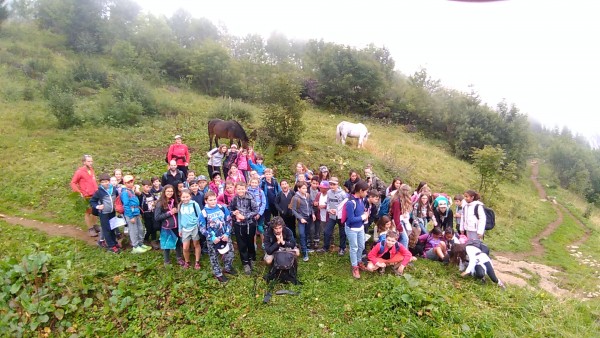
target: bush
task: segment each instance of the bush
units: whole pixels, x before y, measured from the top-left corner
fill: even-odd
[[[109,86],[108,75],[107,71],[99,64],[97,62],[89,61],[81,61],[73,68],[73,76],[74,80],[80,83],[82,87],[88,87],[96,89],[102,88],[106,88]]]
[[[218,105],[216,107],[214,111],[210,113],[209,118],[218,118],[224,120],[235,120],[243,124],[248,124],[252,122],[254,115],[258,115],[260,113],[260,109],[250,104],[245,103],[239,100],[234,100],[230,98],[229,99],[225,99]]]
[[[40,58],[31,58],[24,61],[22,68],[23,72],[29,77],[33,79],[37,79],[42,78],[45,73],[49,71],[52,67],[52,63],[48,59]]]
[[[135,124],[139,122],[143,114],[143,107],[139,102],[126,100],[127,101],[113,101],[106,107],[105,112],[104,122],[108,123],[112,125],[118,125]]]
[[[151,91],[147,88],[142,80],[138,77],[130,75],[121,75],[116,79],[112,85],[112,89],[113,97],[119,102],[131,102],[137,102],[143,108],[139,115],[154,115],[158,113],[158,109],[156,101]]]
[[[35,98],[34,90],[32,87],[28,86],[27,86],[23,89],[22,96],[23,100],[26,101],[33,101]]]
[[[304,105],[299,96],[300,90],[300,86],[286,75],[277,75],[269,84],[264,96],[267,103],[263,119],[264,123],[263,126],[266,131],[267,135],[275,145],[292,147],[298,144],[305,128],[302,119],[303,115]]]
[[[47,74],[44,85],[43,90],[44,98],[50,100],[52,95],[57,92],[64,92],[71,93],[75,86],[75,82],[72,73],[68,71],[60,72],[56,71],[52,71]]]
[[[70,92],[63,91],[59,90],[54,90],[49,98],[49,105],[51,113],[57,118],[58,124],[59,129],[66,129],[80,124],[81,120],[75,115],[75,100],[74,95]]]

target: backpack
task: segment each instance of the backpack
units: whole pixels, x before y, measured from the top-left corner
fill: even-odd
[[[385,215],[389,215],[389,211],[390,207],[391,196],[389,196],[385,198],[380,205],[379,211],[378,213],[378,217],[381,217]]]
[[[481,240],[475,239],[469,239],[465,244],[465,245],[469,246],[474,246],[480,249],[481,251],[482,252],[489,256],[490,252],[490,251],[486,244],[484,244]]]
[[[338,204],[336,214],[342,225],[346,225],[345,224],[347,217],[347,212],[345,206],[349,200],[350,199],[346,198],[339,203],[341,204]],[[356,207],[356,201],[354,200],[351,201],[355,204],[355,209]]]
[[[485,230],[490,230],[494,228],[495,224],[495,213],[492,209],[487,207],[484,205],[482,205],[486,218]],[[480,204],[476,204],[475,206],[474,213],[477,219],[479,219],[479,215],[478,210]]]
[[[120,194],[117,198],[115,198],[114,206],[114,210],[118,213],[120,214],[124,214],[124,207],[121,198]],[[121,193],[122,195],[122,192]]]
[[[296,285],[301,284],[297,277],[297,268],[298,266],[294,251],[282,250],[274,253],[273,263],[269,272],[263,277],[267,283],[274,282],[291,283]]]
[[[276,251],[274,254],[273,264],[276,269],[281,270],[289,270],[293,267],[296,257],[294,251],[289,250],[279,250],[281,251]]]

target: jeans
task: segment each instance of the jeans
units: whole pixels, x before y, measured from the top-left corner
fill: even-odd
[[[339,233],[340,241],[339,245],[340,249],[344,249],[345,251],[346,245],[346,234],[340,220],[332,219],[330,217],[327,221],[324,232],[324,248],[327,252],[329,250],[334,229],[336,224],[338,225],[339,229]]]
[[[308,252],[307,242],[307,238],[310,234],[310,230],[313,226],[314,225],[313,220],[311,215],[304,219],[308,222],[304,223],[303,223],[299,220],[297,220],[297,226],[299,230],[301,252],[303,256],[306,256]]]
[[[117,245],[116,237],[114,232],[115,231],[110,229],[110,225],[109,220],[115,216],[115,212],[114,211],[108,214],[105,214],[101,212],[99,213],[99,217],[102,230],[102,234],[104,235],[104,239],[106,242],[108,248],[111,248]]]
[[[350,259],[352,267],[356,267],[361,260],[363,251],[365,246],[365,239],[364,241],[365,236],[364,229],[361,227],[359,231],[354,231],[349,227],[345,225],[345,230],[346,236],[348,240],[350,248]]]
[[[141,215],[137,215],[132,218],[125,216],[126,221],[129,229],[129,234],[132,247],[137,247],[143,244],[144,236],[144,228],[141,219]],[[135,220],[133,223],[131,221],[132,219]]]
[[[480,265],[476,265],[474,271],[474,276],[479,279],[483,279],[484,278],[486,273],[494,283],[498,283],[498,278],[496,277],[494,269],[490,262],[486,262],[485,264],[484,262],[485,269]]]
[[[144,240],[150,240],[154,241],[159,240],[159,235],[158,237],[157,232],[155,224],[154,213],[152,212],[144,212],[143,215],[144,224],[146,231],[144,238]]]
[[[399,240],[400,244],[404,246],[404,248],[408,249],[408,236],[405,230],[399,234]]]

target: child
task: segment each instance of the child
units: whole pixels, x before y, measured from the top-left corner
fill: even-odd
[[[116,185],[113,185],[120,191],[124,186],[122,170],[117,168],[118,169],[115,169],[113,174],[116,179]]]
[[[454,197],[454,203],[455,207],[454,214],[454,219],[456,227],[456,231],[460,233],[460,227],[462,215],[463,206],[462,205],[463,198],[464,198],[462,194],[456,194]]]
[[[170,250],[175,249],[177,261],[182,267],[185,262],[182,256],[182,246],[178,230],[177,216],[178,211],[177,204],[177,200],[174,187],[171,185],[164,185],[162,194],[155,207],[155,222],[160,225],[161,230],[160,245],[164,253],[164,262],[165,266],[170,265]]]
[[[277,216],[278,212],[276,206],[276,196],[280,193],[281,189],[276,178],[273,177],[273,170],[270,168],[266,168],[264,172],[264,176],[260,182],[261,189],[266,196],[267,204],[266,202],[264,217],[265,215],[265,223],[269,223],[272,216]]]
[[[251,181],[250,180],[250,179],[255,178],[259,180],[260,180],[261,177],[260,176],[255,170],[250,170],[247,176],[248,176],[247,182]]]
[[[99,176],[100,186],[90,199],[90,207],[98,211],[102,232],[108,250],[114,253],[120,253],[120,246],[117,241],[115,232],[110,228],[110,219],[115,217],[114,203],[117,197],[116,188],[110,184],[110,178],[108,174],[104,173]]]
[[[361,259],[365,244],[364,221],[368,219],[368,214],[364,207],[363,199],[366,197],[369,187],[367,182],[360,180],[353,187],[354,193],[349,196],[348,200],[344,206],[346,214],[345,231],[350,247],[350,260],[352,268],[352,276],[357,279],[360,279],[360,275],[359,268],[364,269],[364,265]]]
[[[493,282],[497,284],[500,288],[505,289],[504,283],[496,277],[495,272],[490,257],[475,246],[462,244],[456,244],[450,255],[450,263],[457,265],[468,260],[469,263],[465,270],[461,274],[463,277],[470,274],[476,278],[481,280],[482,283],[485,283],[485,275],[487,274]]]
[[[235,184],[232,180],[228,179],[227,179],[225,183],[225,188],[223,194],[218,195],[217,199],[217,203],[221,205],[229,206],[230,202],[231,202],[235,195]]]
[[[320,248],[320,239],[321,233],[327,223],[329,217],[329,213],[327,210],[327,193],[330,188],[329,181],[324,180],[319,183],[319,193],[315,197],[313,203],[316,207],[315,212],[316,217],[315,226],[315,235],[313,238],[313,246],[316,250]]]
[[[386,239],[387,233],[389,230],[393,228],[392,223],[392,222],[389,216],[385,215],[384,215],[377,222],[373,237],[374,246],[378,243],[383,241]]]
[[[142,189],[141,193],[138,197],[141,206],[143,221],[146,231],[144,236],[144,240],[147,244],[149,242],[151,247],[157,251],[160,247],[158,241],[157,231],[159,231],[155,225],[154,216],[155,199],[154,195],[150,192],[151,188],[151,183],[147,180],[142,180]]]
[[[248,177],[249,166],[248,163],[248,150],[243,148],[242,148],[240,152],[238,154],[236,161],[236,166],[237,170],[239,170],[244,178],[244,182],[246,182]],[[240,181],[234,179],[234,182]],[[232,168],[233,170],[233,166],[232,164]]]
[[[281,190],[277,195],[275,199],[275,206],[279,215],[282,217],[287,227],[293,232],[294,238],[298,238],[297,235],[295,221],[295,217],[291,210],[291,202],[295,194],[290,188],[289,184],[287,180],[283,179],[280,184]]]
[[[223,162],[224,179],[227,180],[229,171],[232,165],[236,163],[237,158],[238,154],[238,148],[236,144],[232,144],[230,148],[227,153]]]
[[[363,224],[365,233],[368,233],[371,224],[377,221],[378,215],[378,209],[380,197],[379,191],[375,190],[369,190],[367,197],[363,201],[365,208],[366,212],[368,212],[369,217],[365,220]]]
[[[392,220],[396,230],[400,234],[400,243],[409,249],[409,235],[412,231],[410,224],[410,215],[413,209],[411,201],[410,192],[411,188],[406,184],[402,184],[398,190],[391,197],[389,210],[389,214]]]
[[[321,191],[318,176],[315,175],[311,178],[310,183],[308,190],[312,203],[313,209],[313,213],[318,219],[319,210],[317,196]],[[321,231],[319,227],[321,223],[315,220],[312,229],[312,233],[307,233],[307,238],[308,252],[310,253],[314,252],[314,249],[319,249],[315,242],[319,240]]]
[[[421,194],[418,199],[418,201],[414,203],[413,208],[412,219],[419,219],[419,225],[421,228],[421,233],[427,233],[426,225],[431,221],[434,220],[433,215],[433,210],[431,204],[431,199],[430,195],[425,194]],[[435,220],[434,225],[435,227]]]
[[[472,190],[468,190],[464,193],[463,210],[460,226],[460,232],[465,234],[470,239],[483,239],[484,231],[485,231],[486,217],[485,213],[483,209],[483,204],[480,200],[480,195],[476,192]],[[478,208],[478,215],[475,215],[475,210],[477,205],[481,205]]]
[[[247,182],[247,181],[243,173],[239,170],[237,165],[236,164],[232,164],[228,174],[227,178],[235,183],[240,182]]]
[[[431,260],[444,261],[447,257],[448,254],[446,244],[442,239],[442,230],[438,227],[434,227],[432,231],[428,234],[426,233],[421,235],[418,240],[421,242],[425,242],[423,257]]]
[[[301,253],[305,262],[309,260],[307,241],[307,237],[310,233],[310,230],[313,225],[316,218],[313,212],[313,204],[309,195],[307,186],[305,182],[298,182],[296,185],[297,191],[291,202],[291,209],[297,221],[297,226],[299,230],[301,249]]]
[[[198,190],[204,194],[206,194],[209,190],[208,184],[206,176],[202,175],[200,175],[197,180],[198,182]]]
[[[312,177],[313,176],[311,171],[304,164],[300,162],[299,161],[296,165],[295,170],[295,183],[296,183],[300,181],[305,181],[303,182],[309,181]],[[300,179],[301,175],[304,178]]]
[[[344,228],[340,220],[337,215],[337,206],[349,195],[340,187],[338,177],[331,177],[329,181],[330,188],[327,194],[327,205],[326,209],[329,214],[329,218],[325,227],[324,236],[324,244],[323,248],[318,250],[318,252],[329,252],[330,246],[333,236],[333,232],[337,223],[338,227],[339,233],[339,240],[340,238],[338,255],[343,256],[346,250],[346,236]]]
[[[189,170],[188,172],[186,181],[184,183],[184,188],[185,188],[189,189],[192,181],[196,180],[195,170]]]
[[[243,182],[237,182],[235,187],[236,191],[236,195],[231,202],[229,209],[232,215],[234,232],[236,236],[237,244],[245,274],[250,275],[253,269],[253,263],[256,259],[256,253],[254,245],[254,239],[256,232],[256,226],[255,217],[258,213],[258,206],[253,198],[247,192],[246,184]]]
[[[231,215],[227,208],[217,204],[217,199],[215,193],[211,191],[205,195],[205,207],[202,211],[202,215],[200,218],[200,231],[207,239],[208,253],[213,273],[219,282],[224,283],[229,279],[223,275],[223,272],[229,274],[233,275],[237,274],[232,264],[234,257],[234,249],[230,240],[231,236]],[[223,259],[225,269],[222,271],[219,261],[219,256],[220,252],[224,252]]]
[[[179,228],[178,226],[179,236],[183,243],[183,254],[185,262],[183,266],[184,269],[189,268],[190,252],[190,242],[193,241],[195,252],[195,264],[194,268],[197,270],[201,268],[199,263],[201,252],[199,240],[199,217],[201,210],[199,205],[191,199],[191,194],[189,189],[183,189],[181,192],[181,201],[178,210],[178,220]]]
[[[152,186],[150,190],[150,194],[151,192],[154,196],[154,201],[158,201],[160,198],[162,191],[163,187],[162,189],[160,178],[156,176],[153,176],[151,179]]]
[[[248,192],[253,198],[258,206],[258,214],[254,217],[257,224],[257,232],[261,238],[261,243],[263,243],[264,237],[263,238],[264,230],[264,217],[263,215],[265,210],[266,204],[266,199],[264,194],[259,187],[259,178],[250,178]],[[264,244],[263,247],[264,250]]]
[[[453,224],[454,216],[452,211],[449,205],[448,199],[442,196],[439,196],[434,203],[435,205],[437,201],[437,207],[434,208],[433,211],[435,221],[434,223],[439,227],[444,230],[447,228],[453,229]]]
[[[264,175],[264,171],[265,173],[266,166],[263,164],[264,160],[263,156],[259,154],[256,154],[256,162],[255,164],[251,158],[248,162],[251,169],[256,171],[261,179]]]
[[[219,172],[215,172],[211,175],[212,180],[209,185],[209,189],[214,192],[217,196],[223,193],[224,189],[224,185],[221,180],[221,176]]]
[[[218,148],[215,148],[206,153],[209,160],[207,166],[208,175],[212,175],[215,171],[221,173],[223,161],[227,153],[227,147],[225,144],[221,144]]]
[[[387,266],[391,266],[397,276],[401,276],[403,273],[405,268],[413,259],[412,255],[409,250],[397,242],[399,235],[396,231],[392,229],[387,232],[386,238],[375,245],[368,254],[368,259],[369,261],[366,270],[373,272],[373,271],[378,270],[383,275]]]
[[[452,251],[455,244],[460,244],[460,240],[458,235],[454,233],[453,229],[451,228],[447,228],[445,229],[444,230],[444,235],[443,240],[446,244],[447,251],[450,252]]]
[[[200,207],[201,209],[204,208],[204,195],[205,195],[203,191],[200,191],[198,182],[197,180],[193,180],[188,184],[190,184],[190,188],[189,188],[192,200],[196,202]],[[191,171],[187,174],[190,175]]]
[[[330,177],[330,173],[327,167],[323,165],[319,167],[319,171],[318,178],[319,182],[323,181],[324,180],[329,181]]]
[[[121,191],[120,197],[124,208],[124,216],[129,228],[129,235],[132,247],[132,253],[144,253],[152,248],[143,243],[144,237],[144,229],[141,218],[140,200],[138,198],[134,189],[134,177],[131,175],[125,175],[123,179],[125,186]]]

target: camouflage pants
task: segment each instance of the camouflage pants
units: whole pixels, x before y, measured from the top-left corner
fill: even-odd
[[[223,275],[221,267],[219,260],[220,254],[216,249],[213,242],[207,239],[207,245],[209,258],[210,262],[214,275],[218,277]],[[229,251],[223,255],[223,259],[224,265],[225,270],[231,271],[233,268],[232,264],[234,257],[234,248],[230,239],[228,245],[229,247]]]

